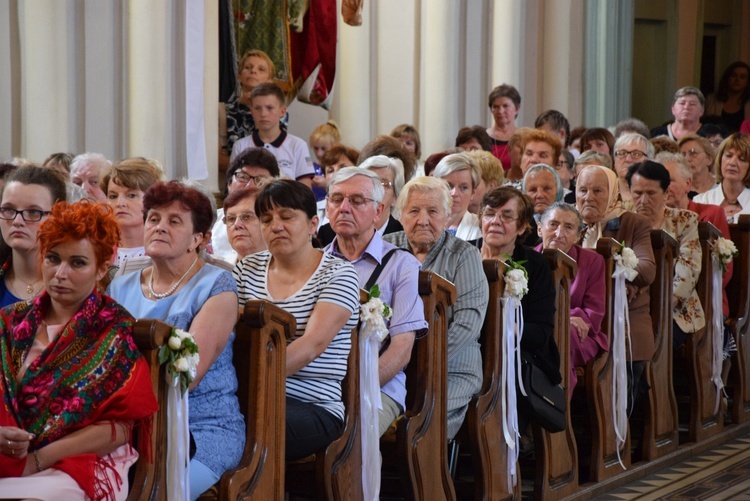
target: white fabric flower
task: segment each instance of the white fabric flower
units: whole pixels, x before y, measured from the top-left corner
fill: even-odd
[[[510,269],[504,274],[505,286],[504,295],[511,296],[521,299],[528,291],[528,282],[523,269]]]
[[[173,364],[175,371],[180,372],[187,372],[189,369],[189,365],[187,359],[184,357],[179,357]]]
[[[171,337],[170,335],[168,342],[169,348],[170,348],[175,351],[179,351],[182,347],[182,341],[179,337],[172,335]]]
[[[614,257],[616,264],[616,271],[620,271],[624,272],[625,277],[628,281],[632,281],[638,274],[635,268],[637,267],[639,260],[634,252],[631,248],[623,246],[621,252],[614,255]]]
[[[362,321],[369,321],[377,317],[382,317],[383,309],[383,305],[382,301],[378,298],[372,298],[361,306],[361,317]]]
[[[177,337],[182,340],[192,336],[190,333],[184,330],[180,329],[175,329],[174,332]]]
[[[624,247],[622,250],[622,257],[623,265],[629,268],[634,269],[638,266],[639,260],[635,253],[632,249],[628,247]]]
[[[732,258],[738,253],[738,251],[735,245],[731,240],[719,237],[716,241],[716,247],[722,262],[726,263],[731,262]]]

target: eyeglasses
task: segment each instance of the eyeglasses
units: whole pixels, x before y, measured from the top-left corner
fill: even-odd
[[[222,219],[223,223],[227,226],[233,226],[238,220],[242,222],[242,224],[249,224],[257,221],[256,215],[252,213],[243,213],[238,216],[234,215],[230,215],[226,216]]]
[[[569,166],[569,163],[566,161],[558,161],[554,166],[554,167],[556,170],[560,170],[564,168]]]
[[[19,213],[25,222],[38,222],[45,216],[50,214],[50,211],[45,211],[34,209],[17,210],[13,208],[3,207],[0,210],[0,218],[6,220],[15,220],[15,219]]]
[[[486,222],[491,222],[495,220],[498,215],[501,221],[508,224],[512,222],[517,221],[519,218],[513,216],[513,214],[509,212],[497,212],[489,210],[485,210],[482,214],[482,220]]]
[[[709,141],[714,147],[718,149],[722,143],[723,141],[723,139],[719,138],[721,139],[709,140]]]
[[[623,159],[630,155],[633,160],[639,160],[645,156],[644,152],[637,150],[632,151],[622,150],[618,150],[615,154],[617,157]]]
[[[386,189],[391,188],[394,186],[394,183],[391,181],[384,179],[381,178],[380,181],[381,181],[381,185]]]
[[[695,149],[696,148],[692,148],[689,150],[681,153],[685,157],[694,158],[700,154],[704,152],[703,151]]]
[[[235,179],[240,182],[246,184],[251,181],[257,185],[261,180],[266,178],[266,176],[253,176],[246,173],[242,171],[237,171],[234,175]]]
[[[344,199],[348,199],[350,204],[353,208],[358,209],[362,208],[365,204],[369,202],[377,203],[379,202],[371,198],[363,197],[365,196],[357,194],[351,195],[344,195],[340,193],[335,193],[327,195],[327,201],[334,207],[339,207],[343,203]]]

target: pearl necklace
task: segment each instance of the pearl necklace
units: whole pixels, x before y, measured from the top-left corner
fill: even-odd
[[[196,264],[198,260],[198,255],[186,272],[164,293],[159,294],[154,291],[153,286],[153,280],[154,272],[153,268],[148,284],[148,287],[150,295],[150,298],[154,298],[159,299],[164,298],[172,294],[187,276]]]

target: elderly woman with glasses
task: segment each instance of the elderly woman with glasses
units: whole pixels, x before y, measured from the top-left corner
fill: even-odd
[[[229,242],[236,254],[236,262],[247,256],[268,249],[261,233],[260,221],[255,211],[255,203],[260,188],[253,186],[249,186],[232,192],[226,198],[223,205],[224,215],[222,222],[225,224]]]
[[[634,164],[643,160],[653,159],[655,152],[653,144],[650,143],[647,138],[636,133],[627,133],[620,136],[616,141],[614,147],[614,169],[617,176],[619,193],[621,198],[623,207],[629,211],[632,207],[632,199],[626,178],[629,167]]]
[[[480,248],[482,258],[506,261],[509,257],[515,262],[522,262],[528,274],[528,293],[523,296],[522,300],[524,327],[521,343],[522,357],[533,360],[536,365],[543,370],[554,384],[561,383],[560,368],[560,358],[558,348],[553,338],[555,292],[549,267],[542,255],[522,243],[534,225],[533,204],[529,198],[513,187],[500,187],[488,192],[483,199],[480,217],[482,222],[482,238],[474,243]],[[523,432],[530,416],[523,408],[519,408],[519,431]]]
[[[684,156],[688,163],[692,172],[692,191],[694,192],[691,197],[697,194],[704,193],[710,189],[718,186],[713,169],[714,160],[716,156],[716,149],[707,138],[692,134],[684,135],[679,141],[678,145],[680,153]]]
[[[480,254],[475,247],[445,231],[446,223],[451,211],[452,199],[447,181],[427,176],[415,178],[405,185],[395,204],[405,230],[386,236],[386,240],[412,253],[422,263],[422,269],[437,273],[456,285],[456,301],[449,310],[449,320],[447,338],[447,437],[453,439],[460,427],[472,396],[482,388],[482,365],[479,338],[488,302],[488,285],[483,270]]]

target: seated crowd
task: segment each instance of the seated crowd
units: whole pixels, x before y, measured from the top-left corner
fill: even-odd
[[[380,299],[393,310],[377,361],[382,403],[378,426],[381,436],[406,409],[406,368],[415,342],[428,328],[418,288],[419,270],[430,270],[455,284],[456,298],[447,315],[447,439],[457,436],[471,399],[482,388],[483,372],[480,337],[490,295],[481,260],[522,262],[528,275],[528,292],[523,297],[521,358],[533,360],[554,384],[561,382],[560,353],[554,339],[555,288],[543,249],[564,251],[579,264],[570,288],[570,388],[576,387],[576,369],[610,348],[603,329],[605,278],[603,258],[593,250],[602,236],[626,243],[638,256],[637,276],[626,284],[631,339],[628,408],[645,394],[644,364],[655,354],[649,289],[657,270],[649,232],[661,228],[679,242],[673,285],[673,339],[676,346],[707,323],[697,290],[701,267],[698,221],[710,221],[729,239],[729,224],[750,211],[750,136],[700,124],[705,102],[698,89],[683,87],[674,96],[675,121],[650,133],[668,136],[655,144],[644,124],[631,120],[612,128],[573,129],[560,111],[548,110],[537,118],[534,129],[514,126],[522,96],[510,85],[497,86],[489,96],[493,127],[462,127],[452,149],[428,155],[423,163],[418,131],[411,125],[397,126],[390,136],[378,136],[359,151],[340,142],[338,127],[330,121],[310,138],[318,164],[313,162],[305,141],[288,134],[283,92],[267,80],[245,84],[242,97],[222,108],[224,181],[221,209],[199,184],[167,179],[158,161],[132,157],[113,164],[99,154],[53,154],[43,166],[5,164],[1,200],[0,352],[3,373],[0,382],[0,492],[42,499],[66,488],[70,499],[126,498],[128,469],[138,458],[130,431],[145,426],[156,409],[147,369],[132,340],[133,318],[155,318],[194,334],[201,356],[190,390],[190,489],[193,500],[220,480],[223,473],[237,465],[244,447],[245,426],[235,393],[238,383],[232,361],[237,309],[253,298],[269,301],[293,315],[297,325],[286,352],[286,456],[289,461],[308,456],[336,439],[345,425],[342,389],[353,330],[359,321],[359,290],[379,286]],[[269,75],[263,54],[255,50],[239,67],[258,65]],[[518,431],[524,432],[531,417],[520,407]],[[726,287],[732,272],[730,265],[723,276]]]

